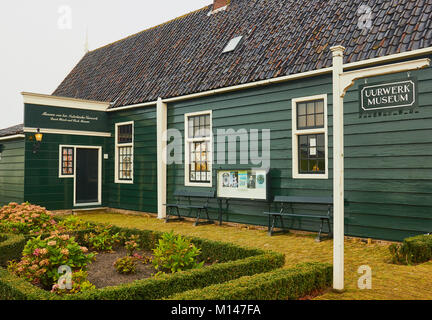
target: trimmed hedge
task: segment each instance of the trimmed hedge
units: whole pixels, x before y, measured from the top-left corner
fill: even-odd
[[[408,265],[421,263],[426,262],[432,259],[432,235],[421,235],[418,236],[407,238],[400,244],[392,244],[389,248],[390,252],[392,255],[392,263],[399,264],[404,264]]]
[[[168,298],[170,300],[289,300],[298,299],[307,295],[316,290],[320,290],[330,286],[332,282],[332,272],[333,268],[330,264],[316,263],[300,264],[291,269],[279,269],[268,273],[258,274],[237,279],[221,284],[208,286],[202,289],[197,289],[184,292],[174,295]]]
[[[80,300],[150,300],[159,299],[188,290],[205,287],[209,285],[221,283],[242,277],[270,271],[282,267],[285,259],[283,254],[256,249],[245,248],[232,244],[197,238],[188,238],[202,250],[202,259],[206,260],[209,258],[217,263],[207,267],[180,272],[173,274],[163,275],[159,277],[140,280],[129,283],[73,295],[59,296],[36,287],[0,268],[0,298],[9,299],[19,299],[41,300],[52,299],[59,300],[63,299]],[[140,236],[140,244],[145,248],[150,249],[155,246],[162,233],[151,231],[113,227],[111,233],[121,232],[127,235],[135,234]],[[87,231],[74,232],[78,241]]]
[[[21,235],[9,234],[0,234],[0,266],[6,266],[7,261],[13,260],[21,258],[22,252],[26,243],[25,237]]]

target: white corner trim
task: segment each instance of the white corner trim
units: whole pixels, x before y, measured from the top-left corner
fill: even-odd
[[[108,102],[103,102],[99,101],[78,99],[65,97],[61,97],[36,93],[22,92],[23,99],[25,104],[31,104],[47,106],[60,107],[68,108],[89,110],[98,111],[106,111],[111,104]]]
[[[50,129],[40,128],[40,132],[44,134],[54,134],[75,135],[91,136],[102,137],[111,137],[111,133],[105,132],[82,131],[67,130],[59,129]],[[37,128],[24,127],[24,132],[29,133],[35,133],[37,132]]]
[[[166,218],[166,211],[167,183],[167,104],[162,102],[163,101],[159,97],[156,110],[157,116],[157,198],[158,218],[162,219]]]
[[[115,123],[115,132],[114,136],[115,142],[115,149],[114,170],[115,170],[114,175],[114,183],[117,184],[134,184],[134,139],[135,130],[134,125],[134,121],[126,121],[128,122]],[[118,173],[119,163],[119,156],[118,149],[121,147],[132,147],[132,160],[131,158],[132,165],[131,172],[132,179],[130,180],[120,180],[119,177]],[[118,127],[124,125],[130,125],[128,124],[132,124],[132,143],[118,144]]]
[[[15,134],[17,135],[13,135],[2,137],[0,137],[0,141],[4,141],[16,139],[20,139],[25,138],[25,135],[23,134]]]
[[[323,94],[317,95],[297,98],[292,99],[292,167],[292,179],[328,179],[328,173],[329,169],[328,160],[328,111],[327,94]],[[299,173],[298,150],[298,135],[306,135],[309,134],[324,134],[325,138],[325,174],[303,174]],[[323,98],[324,102],[324,128],[297,130],[297,103],[302,102],[309,101],[318,100]]]
[[[213,187],[213,173],[212,169],[213,159],[213,121],[212,110],[207,110],[203,111],[184,114],[184,136],[185,146],[184,150],[185,154],[184,174],[185,174],[184,180],[185,186],[192,187]],[[190,169],[189,171],[190,157],[189,142],[196,141],[196,140],[200,141],[204,140],[209,142],[208,159],[208,164],[210,173],[211,171],[210,182],[207,183],[191,182],[189,180]],[[198,116],[200,115],[210,115],[210,137],[204,138],[197,138],[193,139],[188,137],[188,118],[194,116]]]

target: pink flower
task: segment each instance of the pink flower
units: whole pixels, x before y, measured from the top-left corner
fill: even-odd
[[[47,244],[50,246],[55,246],[56,245],[56,241],[54,239],[53,241],[49,241]]]
[[[60,238],[65,241],[69,239],[69,235],[61,235]]]
[[[40,249],[38,248],[36,248],[33,253],[34,256],[39,256],[40,252]]]
[[[81,251],[84,253],[88,252],[88,249],[85,247],[80,247]]]
[[[69,250],[67,249],[62,249],[61,252],[63,255],[68,255],[69,254]]]

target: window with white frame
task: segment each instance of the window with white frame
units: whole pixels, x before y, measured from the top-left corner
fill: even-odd
[[[211,111],[205,111],[205,112],[185,114],[185,121],[185,186],[193,186],[212,187],[212,115]]]
[[[133,169],[134,147],[134,122],[125,122],[123,123],[117,123],[115,126],[115,183],[133,183]]]
[[[292,99],[292,140],[293,178],[303,178],[328,179],[328,141],[327,118],[327,95],[318,95],[314,96]]]
[[[60,146],[60,162],[59,160],[60,167],[59,169],[60,173],[59,177],[73,177],[74,175],[74,147],[70,146]]]

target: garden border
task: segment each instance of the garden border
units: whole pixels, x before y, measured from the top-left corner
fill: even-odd
[[[169,297],[165,300],[289,300],[298,299],[306,296],[316,291],[322,290],[331,286],[333,268],[331,264],[323,263],[303,263],[289,269],[278,269],[267,273],[263,273],[239,278],[225,283],[208,286],[204,288],[187,291]]]
[[[72,295],[59,296],[34,286],[4,269],[0,269],[0,296],[4,299],[33,300],[137,300],[152,300],[161,299],[185,291],[205,287],[209,285],[221,283],[242,277],[270,271],[284,266],[285,256],[280,253],[238,246],[233,244],[192,237],[185,237],[201,248],[203,260],[211,257],[219,262],[210,266],[199,269],[195,269],[147,279],[139,280],[133,282]],[[128,235],[136,234],[140,236],[141,245],[150,249],[161,237],[164,232],[124,228],[112,226],[111,233],[122,232]],[[90,230],[72,232],[78,239]],[[107,226],[107,224],[92,224],[95,225]]]

